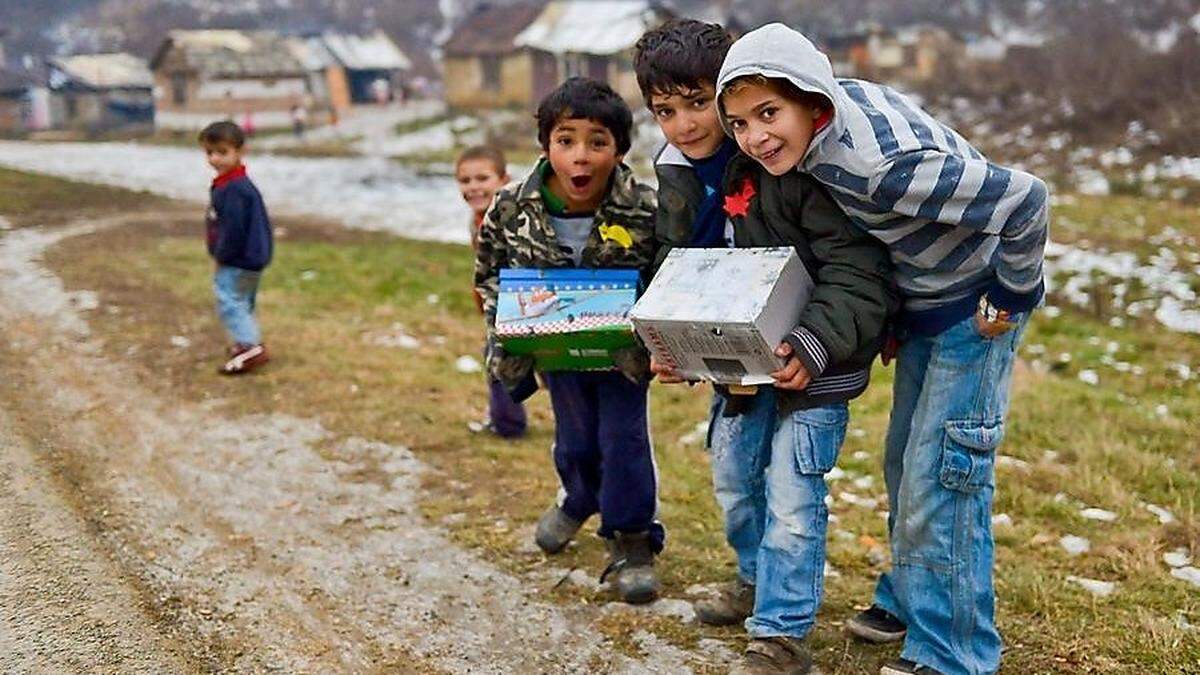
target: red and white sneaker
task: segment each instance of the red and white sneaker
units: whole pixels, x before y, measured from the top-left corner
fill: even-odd
[[[237,345],[233,351],[231,357],[220,369],[220,374],[231,375],[244,374],[268,362],[270,357],[264,344],[256,345]]]

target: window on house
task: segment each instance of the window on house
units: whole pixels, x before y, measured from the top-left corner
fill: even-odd
[[[501,62],[499,57],[495,56],[481,56],[482,78],[482,85],[485,90],[496,91],[501,88]]]
[[[177,73],[171,76],[172,99],[174,104],[179,105],[184,105],[187,101],[187,80],[185,74]]]

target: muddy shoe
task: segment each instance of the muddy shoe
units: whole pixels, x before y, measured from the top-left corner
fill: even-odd
[[[906,636],[906,626],[897,617],[877,605],[873,605],[869,608],[861,612],[847,622],[846,629],[853,635],[863,640],[874,643],[886,643],[900,641]]]
[[[547,554],[554,554],[560,552],[574,537],[583,523],[570,518],[559,506],[553,506],[544,513],[538,521],[535,533],[535,541],[538,547]]]
[[[247,373],[268,362],[270,358],[264,344],[256,345],[237,345],[228,361],[223,364],[219,372],[226,375],[234,375]]]
[[[730,671],[730,675],[804,675],[814,672],[811,656],[800,639],[789,637],[777,636],[766,638],[757,638],[750,641],[740,662]]]
[[[886,665],[880,671],[880,675],[942,675],[941,672],[931,667],[921,665],[905,659],[897,659]]]
[[[695,606],[697,620],[707,625],[723,626],[739,624],[749,617],[753,612],[755,600],[755,585],[748,584],[739,578],[722,588],[717,597],[697,602]]]
[[[608,541],[610,561],[599,581],[603,583],[611,576],[612,584],[623,601],[632,604],[644,604],[657,599],[660,589],[659,581],[654,568],[654,553],[652,552],[649,533],[617,533],[615,537]]]

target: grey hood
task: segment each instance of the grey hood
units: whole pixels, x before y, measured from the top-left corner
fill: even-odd
[[[747,33],[733,44],[724,60],[718,77],[717,92],[721,92],[730,81],[743,76],[756,74],[771,78],[786,79],[801,90],[822,94],[831,101],[834,107],[834,119],[814,137],[805,160],[826,137],[840,138],[846,122],[843,112],[851,103],[835,78],[828,57],[820,51],[802,34],[780,23],[771,23]],[[719,105],[720,121],[727,134],[733,136],[726,117]]]

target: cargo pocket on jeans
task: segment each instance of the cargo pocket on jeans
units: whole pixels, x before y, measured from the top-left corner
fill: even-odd
[[[845,437],[848,420],[848,411],[844,408],[809,410],[793,415],[793,426],[796,462],[799,473],[806,475],[822,475],[829,472],[835,466],[839,451]]]
[[[1004,423],[1000,420],[989,421],[969,420],[949,420],[944,423],[945,434],[939,478],[942,485],[949,489],[971,494],[992,485],[995,451],[1004,436]]]

